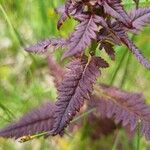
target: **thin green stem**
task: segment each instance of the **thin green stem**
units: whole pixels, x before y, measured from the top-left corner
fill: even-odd
[[[130,65],[131,59],[131,53],[129,51],[128,56],[125,68],[124,73],[122,77],[122,79],[119,86],[121,89],[124,85],[128,74],[129,63]]]
[[[9,18],[2,5],[0,3],[0,9],[1,11],[4,16],[4,17],[6,20],[8,24],[13,37],[17,39],[16,36],[14,28]]]
[[[85,116],[95,111],[97,109],[93,108],[91,109],[90,109],[86,112],[77,117],[73,120],[70,122],[73,123],[79,120]]]
[[[121,58],[116,69],[110,82],[110,85],[113,85],[118,73],[118,72],[123,64],[125,57],[127,53],[127,50],[125,50],[124,53],[123,53]]]
[[[141,137],[140,132],[140,123],[138,123],[137,134],[137,143],[136,150],[140,150]]]
[[[6,107],[1,103],[0,104],[0,108],[3,109],[4,113],[5,112],[11,121],[12,118],[15,118],[15,115]]]
[[[0,5],[0,9],[2,13],[3,14],[5,19],[6,19],[6,23],[7,22],[10,29],[11,34],[12,36],[15,40],[16,42],[17,40],[18,44],[21,44],[19,45],[24,46],[24,43],[20,35],[16,29],[15,29],[8,16],[5,10],[1,4]]]
[[[117,134],[115,138],[114,144],[113,145],[112,150],[117,150],[117,146],[119,142],[121,131],[119,130],[118,129]]]

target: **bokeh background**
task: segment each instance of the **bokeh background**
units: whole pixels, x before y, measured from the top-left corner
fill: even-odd
[[[57,96],[57,92],[53,82],[53,78],[50,74],[47,64],[47,60],[45,56],[33,55],[27,53],[23,49],[27,46],[43,39],[58,36],[62,36],[66,37],[73,29],[73,27],[77,23],[70,19],[66,22],[59,32],[56,27],[58,16],[53,9],[62,4],[63,4],[63,0],[0,0],[0,126],[1,128],[12,121],[21,116],[26,112],[42,103],[43,101],[48,100],[55,101]],[[102,137],[93,141],[87,133],[86,125],[71,136],[48,138],[47,140],[39,139],[31,141],[21,144],[13,140],[8,140],[0,138],[0,150],[49,150],[47,149],[56,150],[73,150],[75,149],[96,150],[100,149],[105,150],[119,150],[118,146],[121,142],[123,150],[135,150],[139,137],[136,136],[131,139],[126,135],[123,129],[117,130],[117,135],[110,135]],[[116,54],[116,61],[111,61],[107,55],[103,54],[106,60],[111,64],[109,69],[103,70],[103,76],[98,80],[103,83],[120,87],[128,91],[141,92],[144,94],[147,103],[150,103],[150,72],[141,65],[137,61],[127,49],[124,46],[115,48]],[[145,27],[141,34],[134,37],[134,41],[138,45],[145,56],[150,59],[150,25],[149,27]],[[146,150],[150,149],[150,143],[143,138],[140,138],[140,150]],[[125,0],[124,2],[127,9],[128,9],[134,6],[131,0]],[[62,54],[62,50],[58,50],[54,55],[57,61],[60,62],[60,58]],[[141,0],[140,6],[150,6],[150,2]]]

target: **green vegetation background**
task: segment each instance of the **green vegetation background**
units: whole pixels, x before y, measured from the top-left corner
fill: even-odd
[[[32,55],[25,52],[24,47],[43,39],[55,36],[67,36],[73,29],[75,22],[68,20],[59,32],[56,27],[58,16],[54,13],[54,8],[62,3],[62,0],[0,0],[0,127],[2,128],[13,120],[18,118],[28,111],[32,108],[39,105],[46,100],[56,101],[57,93],[53,83],[53,78],[49,75],[49,71],[47,65],[47,61],[44,56]],[[86,134],[86,129],[78,131],[72,138],[67,136],[63,138],[56,137],[47,139],[48,140],[40,139],[30,141],[24,144],[21,144],[13,140],[0,139],[0,150],[46,150],[50,149],[55,150],[72,150],[76,149],[95,150],[99,149],[106,150],[112,149],[113,150],[117,150],[117,144],[122,143],[125,150],[132,150],[136,149],[139,137],[135,136],[131,141],[121,128],[118,132],[117,138],[111,135],[109,137],[105,137],[96,141],[92,141]],[[109,59],[105,54],[102,54],[111,64],[109,69],[103,71],[103,77],[99,80],[107,84],[112,84],[128,91],[143,92],[148,103],[150,103],[150,72],[138,63],[136,59],[127,51],[125,47],[116,47],[116,61],[114,62]],[[140,48],[143,54],[148,58],[150,58],[150,27],[146,27],[139,35],[134,38],[135,42]],[[146,150],[150,149],[150,143],[146,142],[144,138],[140,138],[140,150]],[[130,0],[125,1],[127,9],[133,5]],[[58,50],[55,54],[58,62],[62,52]],[[144,5],[150,6],[149,2],[141,1],[141,5],[146,6]],[[119,70],[116,68],[120,65],[121,66]]]

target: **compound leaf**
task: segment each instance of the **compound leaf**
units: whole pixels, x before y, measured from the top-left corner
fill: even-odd
[[[81,15],[76,15],[78,16],[74,17],[80,21],[82,21],[76,26],[75,31],[71,36],[68,42],[68,49],[64,54],[63,58],[75,55],[83,52],[85,48],[89,46],[91,43],[92,39],[96,39],[97,37],[96,32],[98,32],[98,25],[96,24],[100,24],[105,25],[104,21],[101,17],[94,15],[87,15],[83,14]]]
[[[42,106],[38,108],[34,109],[30,112],[25,115],[19,120],[16,122],[12,123],[3,129],[0,130],[0,136],[2,137],[9,138],[13,138],[13,137],[17,139],[18,138],[24,136],[37,134],[42,132],[49,131],[51,130],[53,126],[54,118],[53,116],[54,114],[55,105],[49,102],[47,102]]]
[[[132,132],[135,131],[136,128],[139,122],[140,123],[141,121],[141,130],[142,134],[144,134],[146,138],[150,140],[150,107],[145,104],[144,102],[144,98],[142,94],[136,93],[126,92],[121,90],[117,88],[111,87],[104,85],[100,85],[102,86],[97,87],[97,92],[95,92],[96,94],[92,96],[91,101],[91,106],[96,107],[96,111],[101,114],[101,117],[106,118],[104,117],[113,118],[116,123],[120,123],[121,122],[123,126],[128,127],[130,127],[130,131]]]
[[[58,100],[56,103],[56,108],[54,116],[55,116],[55,121],[53,129],[51,132],[54,135],[61,133],[67,125],[73,118],[80,109],[84,102],[84,99],[89,99],[89,97],[93,90],[93,85],[96,79],[96,78],[99,74],[99,68],[108,67],[108,64],[102,59],[98,57],[91,57],[90,61],[86,62],[87,61],[78,59],[74,61],[69,65],[69,69],[67,74],[66,74],[64,79],[61,85],[60,84]]]
[[[25,49],[27,52],[38,53],[46,53],[48,49],[48,48],[52,47],[56,48],[55,49],[59,47],[63,47],[66,43],[66,40],[65,40],[61,38],[57,39],[47,39],[36,44],[29,47]]]
[[[137,29],[137,30],[141,30],[142,28],[150,23],[150,8],[139,8],[139,9],[131,11],[129,14],[131,18],[133,27]]]

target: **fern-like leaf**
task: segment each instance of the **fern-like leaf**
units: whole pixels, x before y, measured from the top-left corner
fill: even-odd
[[[17,139],[18,138],[23,136],[32,135],[43,132],[48,131],[50,131],[52,129],[54,120],[54,113],[55,105],[51,103],[47,102],[42,106],[33,110],[24,116],[17,122],[15,122],[9,125],[3,129],[0,130],[0,136],[2,137],[9,138],[13,138],[13,137]]]
[[[108,55],[109,55],[112,60],[115,60],[115,50],[113,49],[113,45],[111,43],[107,42],[101,42],[100,49],[103,49],[104,47],[104,49]]]
[[[51,132],[54,135],[61,133],[67,125],[73,118],[80,109],[84,102],[84,99],[89,99],[89,96],[92,92],[93,88],[93,83],[95,82],[96,78],[99,74],[99,68],[108,67],[108,65],[103,59],[96,57],[92,57],[90,61],[86,62],[85,60],[81,61],[80,59],[73,61],[69,66],[69,70],[64,79],[59,89],[59,95],[58,100],[56,103],[55,117],[55,121],[53,129]]]
[[[120,123],[121,122],[124,127],[129,127],[131,132],[135,131],[136,128],[139,122],[140,123],[141,121],[141,126],[142,126],[141,130],[142,134],[144,134],[146,138],[150,140],[150,107],[145,104],[144,101],[143,95],[138,93],[132,93],[123,91],[117,88],[111,87],[104,85],[99,86],[101,87],[97,87],[96,94],[92,96],[91,101],[92,103],[90,104],[94,107],[96,107],[97,113],[100,113],[101,117],[106,118],[104,117],[113,118],[116,123]]]
[[[72,0],[67,0],[65,6],[65,11],[68,16],[69,16],[69,8],[70,8],[72,4]]]
[[[129,14],[131,18],[133,27],[137,29],[137,30],[141,30],[142,28],[150,23],[150,8],[139,8],[139,9],[131,11]]]
[[[145,58],[137,47],[132,41],[133,40],[131,40],[126,36],[124,36],[121,38],[123,42],[132,52],[136,57],[138,61],[148,69],[150,69],[150,61]]]
[[[119,21],[123,23],[127,26],[129,27],[133,26],[131,24],[131,20],[130,18],[123,8],[123,6],[121,4],[121,0],[104,0],[103,5],[105,12],[111,16],[115,18]]]
[[[104,41],[107,42],[113,43],[115,45],[121,45],[121,41],[118,37],[108,30],[102,29],[101,29],[98,35],[98,39],[100,43]]]
[[[118,24],[116,23],[118,22],[114,23],[113,28],[112,26],[114,33],[115,31],[116,36],[119,37],[123,44],[125,44],[129,49],[134,54],[138,61],[148,69],[150,69],[150,61],[146,59],[145,58],[141,53],[140,51],[128,36],[125,32],[124,27],[123,29],[122,25]]]
[[[57,29],[59,30],[68,17],[67,12],[66,14],[65,6],[61,6],[57,8],[56,7],[55,12],[61,15],[57,23]]]
[[[77,26],[74,33],[71,36],[68,43],[68,49],[64,54],[63,58],[75,55],[79,53],[82,53],[85,48],[91,44],[92,39],[96,39],[97,37],[96,32],[98,31],[98,27],[97,24],[106,25],[106,26],[108,25],[103,22],[105,22],[101,17],[94,15],[76,15],[75,18],[82,22],[78,25]]]
[[[66,44],[66,40],[59,38],[57,39],[47,39],[36,44],[29,47],[25,49],[27,52],[38,53],[46,53],[47,52],[48,48],[52,47],[59,48],[57,47],[62,47]]]

